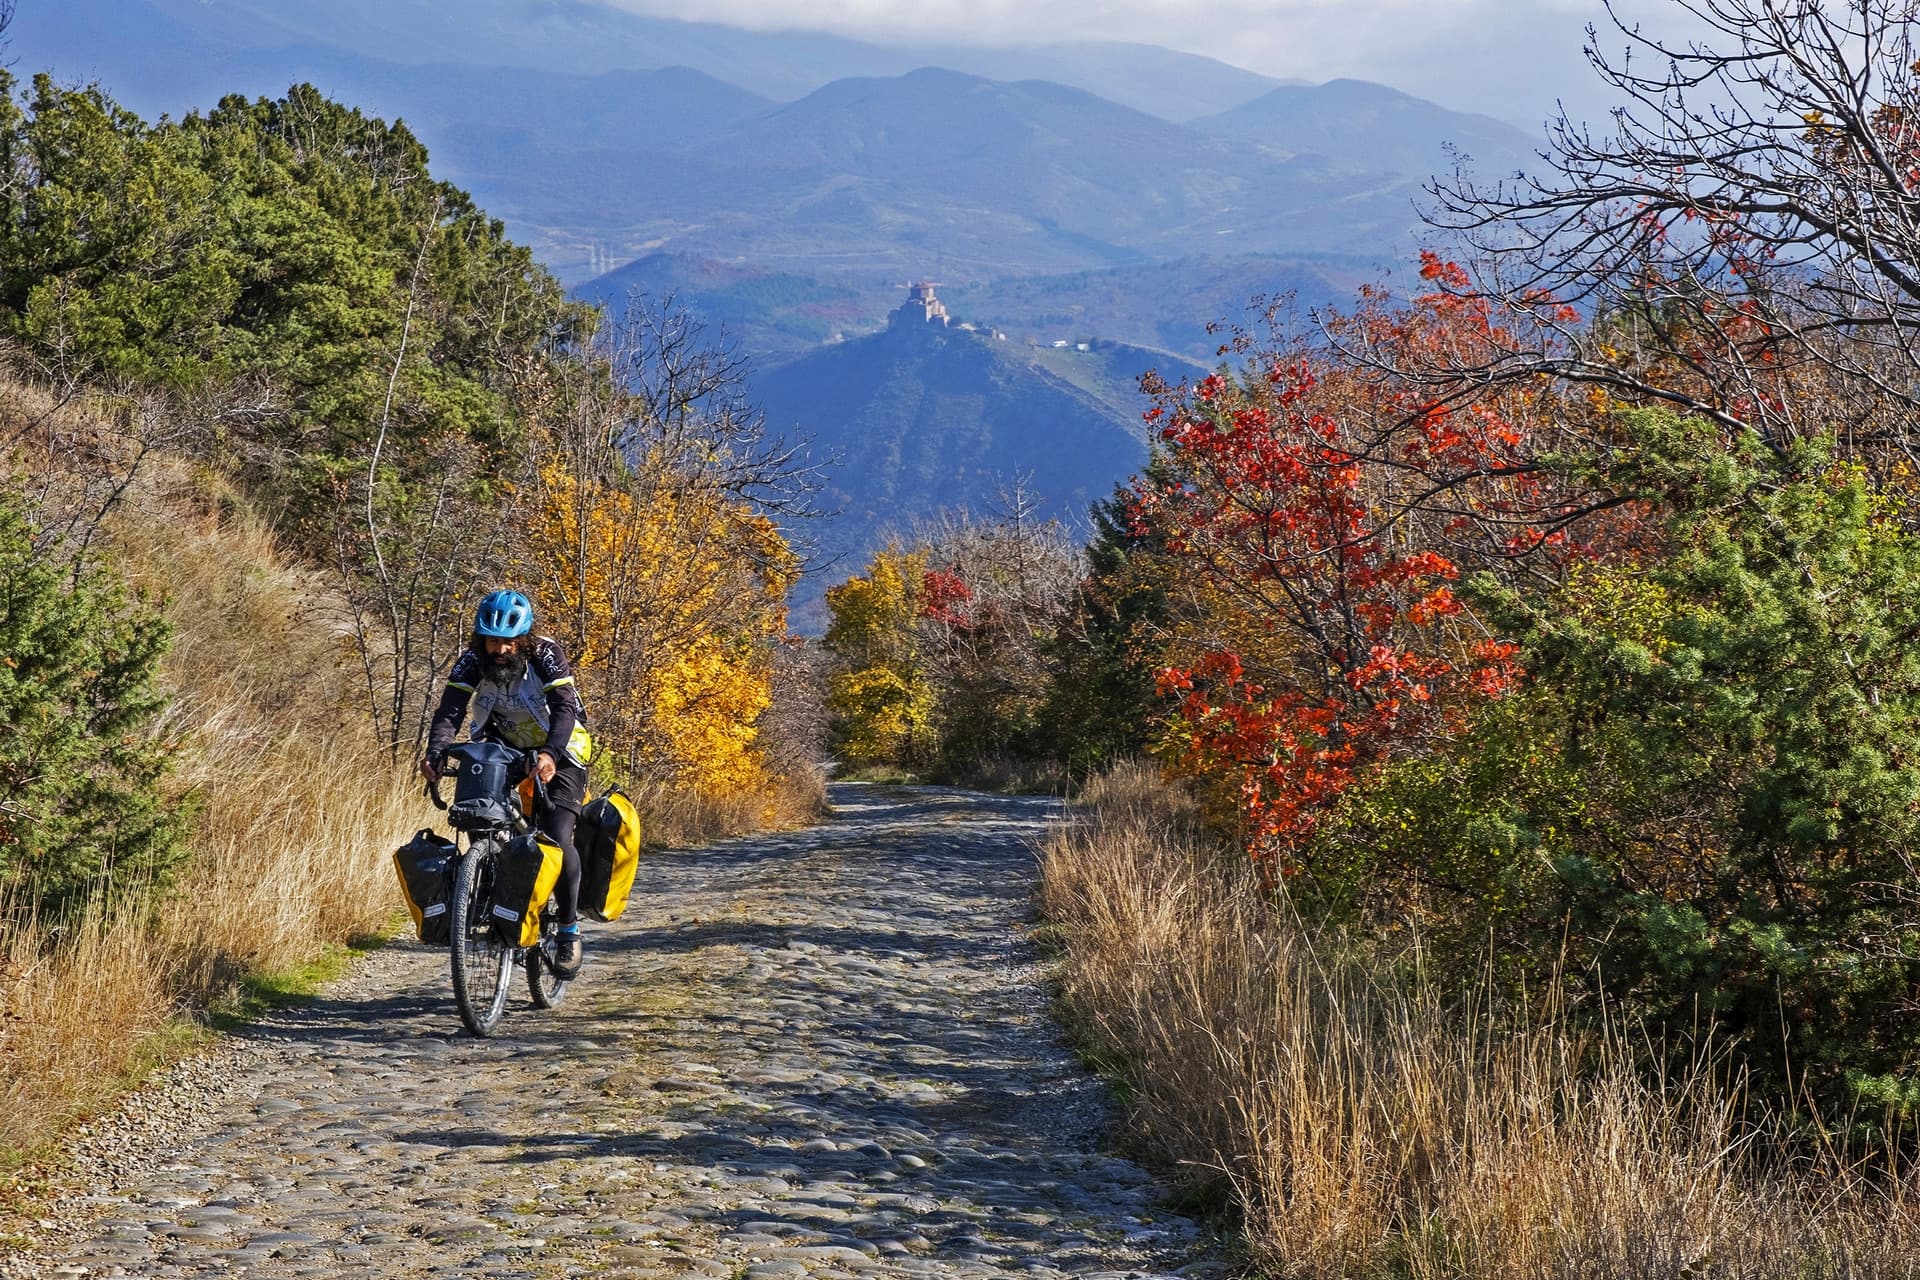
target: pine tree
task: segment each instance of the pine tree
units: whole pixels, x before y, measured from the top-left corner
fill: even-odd
[[[66,564],[34,547],[29,518],[16,497],[0,494],[0,878],[17,879],[47,915],[66,914],[97,894],[130,892],[161,885],[184,857],[185,814],[162,789],[172,747],[155,736],[156,719],[166,704],[154,681],[171,636],[165,620],[133,598],[112,573],[95,563]]]

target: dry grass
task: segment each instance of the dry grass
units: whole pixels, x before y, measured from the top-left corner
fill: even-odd
[[[760,830],[788,830],[820,821],[829,811],[824,781],[819,772],[810,770],[772,778],[761,791],[719,794],[704,790],[676,787],[658,782],[643,782],[631,788],[631,795],[640,814],[647,844],[659,847],[696,846]]]
[[[106,918],[97,913],[54,938],[21,901],[0,901],[0,1151],[17,1161],[109,1098],[160,1051],[181,1014],[229,995],[242,975],[295,967],[329,946],[386,928],[398,905],[389,853],[432,812],[384,758],[368,749],[367,735],[342,699],[352,680],[340,638],[304,624],[304,603],[327,591],[323,580],[285,565],[264,528],[223,500],[219,485],[178,462],[149,462],[135,499],[113,528],[123,567],[139,585],[162,599],[178,633],[163,676],[174,697],[165,731],[186,745],[176,783],[198,808],[192,859],[175,893]]]
[[[1417,952],[1385,967],[1271,909],[1238,862],[1211,854],[1193,834],[1191,811],[1146,768],[1122,769],[1090,787],[1082,820],[1056,834],[1045,850],[1042,906],[1064,940],[1063,991],[1078,1020],[1123,1077],[1141,1136],[1160,1155],[1225,1195],[1241,1217],[1250,1258],[1263,1274],[1279,1277],[1889,1277],[1920,1276],[1920,1204],[1910,1178],[1871,1175],[1835,1156],[1784,1163],[1764,1124],[1746,1117],[1742,1096],[1710,1059],[1687,1078],[1650,1082],[1637,1075],[1621,1038],[1513,1022],[1485,1008],[1473,1011],[1385,973],[1418,973]]]

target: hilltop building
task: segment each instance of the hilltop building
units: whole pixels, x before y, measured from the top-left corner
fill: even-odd
[[[943,303],[934,296],[935,282],[917,282],[908,286],[909,296],[906,303],[889,314],[889,327],[906,324],[937,324],[945,328],[951,320]]]

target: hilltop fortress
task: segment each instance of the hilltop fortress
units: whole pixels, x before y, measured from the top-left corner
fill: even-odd
[[[1000,341],[1006,341],[1006,334],[995,326],[952,320],[946,306],[933,294],[938,282],[922,281],[907,285],[909,297],[902,305],[888,313],[888,329],[924,332],[927,327],[953,328],[979,334]]]
[[[908,285],[909,295],[907,301],[889,314],[889,328],[910,324],[937,324],[945,328],[950,322],[949,313],[944,305],[934,294],[937,282],[926,281]]]

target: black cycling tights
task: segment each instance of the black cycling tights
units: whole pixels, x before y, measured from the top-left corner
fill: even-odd
[[[539,819],[539,827],[561,849],[563,856],[562,870],[555,889],[559,922],[562,926],[577,922],[581,864],[573,837],[579,814],[567,808],[549,807]]]
[[[578,898],[581,864],[573,838],[580,808],[585,796],[586,770],[570,763],[561,766],[547,787],[547,802],[536,815],[536,825],[561,849],[563,856],[562,871],[555,889],[559,923],[564,926],[576,923],[578,916]]]

